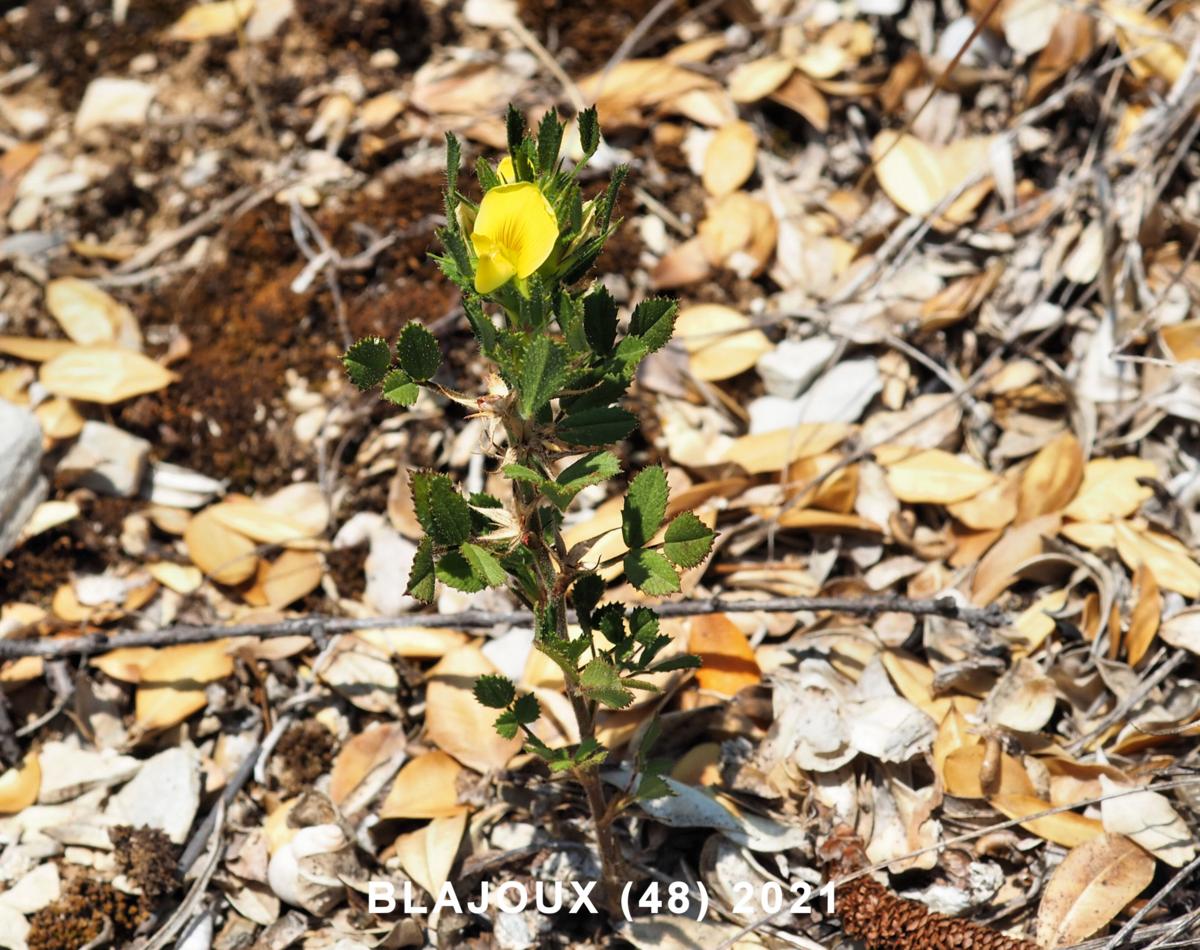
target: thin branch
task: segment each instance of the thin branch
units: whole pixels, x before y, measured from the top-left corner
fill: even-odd
[[[435,613],[364,618],[302,617],[266,624],[178,625],[148,631],[112,634],[100,632],[70,639],[0,640],[0,660],[29,656],[48,658],[89,655],[127,647],[152,647],[204,642],[236,637],[277,638],[292,636],[314,636],[317,632],[328,635],[383,628],[413,628],[488,629],[501,625],[532,625],[534,616],[526,611],[501,612],[471,610],[454,613]],[[731,600],[715,597],[662,604],[655,609],[659,617],[685,617],[720,613],[829,611],[869,617],[884,613],[901,613],[916,616],[931,616],[962,621],[978,629],[1000,627],[1012,622],[1007,614],[995,607],[980,608],[960,606],[953,598],[915,599],[900,597],[790,597]]]

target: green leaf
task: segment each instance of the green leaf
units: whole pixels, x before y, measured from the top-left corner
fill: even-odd
[[[412,564],[406,589],[407,594],[424,603],[430,603],[434,600],[436,588],[432,544],[428,537],[424,537],[420,541]]]
[[[592,613],[605,593],[606,583],[597,573],[589,572],[577,578],[572,589],[572,603],[582,626],[586,629],[590,628]]]
[[[462,301],[463,310],[480,345],[485,355],[490,356],[496,341],[496,330],[489,317],[484,311],[478,298],[464,294]]]
[[[559,324],[565,340],[572,351],[577,352],[587,349],[586,337],[583,326],[583,303],[581,298],[565,290],[559,293],[556,309]]]
[[[585,161],[594,154],[599,145],[600,139],[600,131],[596,106],[590,106],[578,115],[578,126],[581,144]]]
[[[540,124],[537,137],[539,171],[543,174],[552,171],[560,150],[564,128],[553,109],[545,114]]]
[[[466,500],[457,490],[446,476],[438,475],[432,478],[429,488],[430,521],[431,527],[427,529],[436,543],[448,546],[456,546],[468,540],[471,535],[471,515],[470,508]],[[414,492],[414,508],[416,500]]]
[[[586,337],[592,349],[600,355],[606,355],[612,351],[617,325],[618,308],[614,299],[603,285],[598,286],[584,298],[584,326]]]
[[[362,390],[371,389],[383,380],[391,364],[391,355],[386,342],[380,337],[372,336],[358,340],[347,350],[342,359],[348,376],[353,384]]]
[[[585,409],[573,413],[560,422],[557,432],[560,439],[567,444],[579,446],[600,446],[618,442],[630,434],[637,426],[637,418],[627,411],[618,407],[600,407]]]
[[[527,419],[531,418],[559,392],[566,380],[566,358],[563,348],[544,336],[536,336],[525,351],[521,370],[518,403],[522,416]]]
[[[510,740],[516,737],[519,730],[519,724],[516,718],[515,713],[511,710],[507,710],[500,714],[494,722],[494,727],[498,735],[505,739]]]
[[[645,549],[635,549],[627,554],[624,560],[625,573],[630,582],[641,591],[652,596],[663,596],[680,590],[679,578],[670,562],[658,552]]]
[[[410,488],[416,517],[428,535],[434,532],[434,525],[432,517],[431,491],[433,482],[437,479],[446,477],[431,472],[423,471],[415,471],[410,474]]]
[[[475,682],[474,689],[474,694],[478,702],[488,708],[503,709],[509,706],[513,701],[516,694],[514,685],[507,677],[496,674],[486,674],[478,677]]]
[[[435,374],[441,362],[441,352],[436,339],[425,327],[416,321],[412,321],[405,326],[400,335],[397,345],[397,355],[400,366],[414,381],[426,381]]]
[[[650,800],[667,797],[672,797],[676,794],[666,782],[661,772],[644,772],[640,780],[635,796],[639,800]]]
[[[635,607],[631,613],[629,619],[630,630],[635,640],[643,645],[653,642],[658,635],[659,627],[659,619],[652,609],[644,607]]]
[[[622,685],[618,672],[609,662],[598,656],[585,666],[580,675],[580,687],[589,697],[608,707],[620,709],[628,707],[634,699],[633,693]]]
[[[711,549],[716,534],[691,512],[684,512],[674,518],[667,527],[663,551],[667,558],[677,566],[683,568],[692,568],[701,563]]]
[[[572,766],[576,768],[589,768],[598,766],[604,762],[607,757],[608,751],[595,738],[589,737],[581,742],[572,756]]]
[[[659,687],[646,681],[627,678],[622,681],[627,688],[657,693],[662,691]]]
[[[435,571],[437,579],[451,587],[469,593],[477,592],[484,589],[485,585],[484,580],[475,573],[469,561],[459,551],[450,551],[438,558]]]
[[[487,160],[482,155],[477,159],[475,170],[482,191],[485,193],[493,188],[498,186],[502,183],[498,175]]]
[[[419,396],[419,388],[403,370],[395,370],[387,375],[383,382],[382,391],[383,398],[397,405],[406,407],[414,404]]]
[[[627,548],[638,548],[647,545],[662,524],[666,509],[669,491],[665,472],[659,465],[642,470],[630,483],[622,512],[622,535]]]
[[[613,171],[601,207],[599,228],[602,232],[608,228],[614,210],[615,210],[618,193],[629,172],[629,165],[618,165]]]
[[[525,120],[521,112],[509,103],[506,114],[506,132],[508,147],[511,153],[517,151],[522,143],[526,127]]]
[[[678,306],[676,301],[666,298],[648,298],[639,303],[635,309],[631,319],[629,333],[644,341],[650,353],[658,350],[669,341],[673,333]]]
[[[620,472],[620,464],[615,455],[607,451],[601,451],[592,453],[578,460],[563,470],[554,482],[542,486],[543,493],[561,510],[565,510],[575,495],[585,488],[613,477]]]
[[[506,476],[510,479],[520,481],[526,481],[538,486],[544,483],[546,480],[543,476],[531,468],[517,463],[511,463],[504,466],[503,471]]]
[[[657,673],[689,669],[698,669],[703,665],[700,657],[692,654],[680,654],[663,660],[645,671],[649,673]]]
[[[481,546],[471,543],[464,543],[459,549],[470,565],[475,575],[483,580],[487,587],[495,587],[503,585],[508,579],[507,573],[493,554]]]
[[[457,188],[461,162],[461,148],[459,142],[452,132],[446,132],[446,184],[445,201],[448,227],[453,230],[457,229],[456,211],[458,203]]]
[[[538,699],[533,694],[527,693],[518,698],[513,705],[513,712],[518,722],[525,725],[531,724],[539,718],[541,711]]]

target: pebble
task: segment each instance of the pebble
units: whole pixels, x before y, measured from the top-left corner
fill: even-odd
[[[189,747],[172,747],[154,756],[145,762],[136,776],[118,792],[108,804],[106,816],[118,823],[161,829],[177,845],[185,842],[200,804],[200,770],[196,751]]]
[[[829,337],[814,337],[803,341],[785,340],[758,359],[757,368],[768,394],[785,399],[793,399],[809,386],[825,366],[836,350],[838,344]]]
[[[79,438],[59,463],[58,471],[68,476],[72,482],[102,494],[124,497],[131,497],[137,494],[143,477],[151,443],[113,426],[90,420],[84,423]]]
[[[42,432],[35,416],[29,410],[0,399],[0,557],[8,553],[14,546],[29,517],[46,496],[47,484],[39,469],[42,457]]]
[[[155,94],[154,86],[137,80],[109,77],[102,77],[94,80],[88,86],[75,118],[75,133],[81,134],[95,128],[105,126],[140,126],[145,123],[150,104]]]

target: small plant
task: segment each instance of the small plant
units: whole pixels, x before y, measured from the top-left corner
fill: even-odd
[[[669,794],[660,763],[647,757],[658,730],[650,728],[635,755],[640,784],[628,794],[608,798],[597,772],[608,753],[595,736],[599,708],[622,709],[633,703],[635,690],[655,690],[647,675],[700,666],[698,656],[660,656],[672,639],[661,633],[654,610],[602,602],[607,585],[598,572],[619,562],[628,581],[646,594],[660,596],[680,591],[679,571],[699,565],[711,549],[715,534],[690,511],[667,520],[668,482],[662,467],[645,468],[628,482],[621,527],[627,554],[599,564],[589,554],[593,541],[566,548],[561,531],[564,514],[582,489],[621,476],[619,458],[608,448],[629,436],[638,420],[620,405],[641,360],[667,343],[673,331],[677,304],[661,298],[643,300],[622,328],[615,300],[601,284],[584,280],[619,222],[612,219],[616,198],[628,168],[616,167],[605,191],[586,201],[577,176],[601,143],[596,111],[586,109],[577,120],[584,159],[568,170],[560,156],[564,126],[551,111],[531,136],[520,113],[510,106],[507,118],[508,156],[495,168],[481,157],[475,167],[483,198],[477,205],[459,191],[460,145],[447,135],[446,226],[437,233],[446,252],[435,259],[462,293],[463,306],[483,354],[496,367],[485,395],[469,396],[433,381],[442,360],[437,340],[419,322],[409,322],[398,335],[395,358],[381,337],[361,339],[343,357],[350,379],[363,390],[379,387],[385,400],[411,406],[423,386],[470,408],[490,422],[489,444],[511,486],[511,503],[480,493],[465,496],[444,474],[422,471],[410,476],[416,516],[424,529],[406,590],[424,603],[433,601],[437,581],[467,592],[506,585],[535,616],[535,645],[561,668],[582,741],[574,747],[551,749],[531,729],[541,714],[538,701],[501,675],[482,676],[474,686],[478,702],[500,711],[494,727],[506,739],[520,735],[554,773],[570,773],[584,788],[594,821],[608,895],[614,896],[622,865],[611,822],[633,800]]]

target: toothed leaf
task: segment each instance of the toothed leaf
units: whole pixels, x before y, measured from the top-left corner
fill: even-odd
[[[348,376],[353,384],[363,390],[368,390],[379,384],[385,377],[391,364],[391,355],[386,342],[380,337],[373,336],[358,340],[347,350],[342,359]]]

